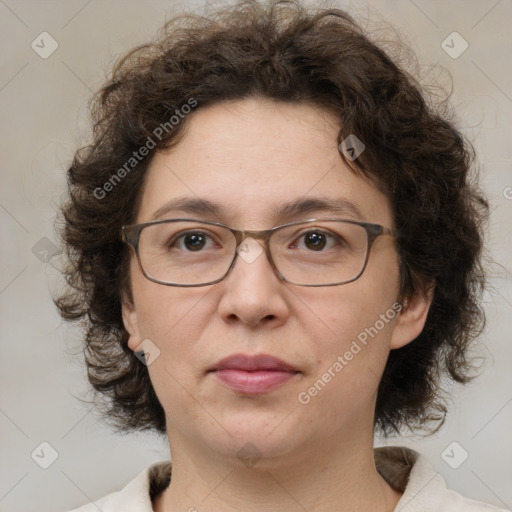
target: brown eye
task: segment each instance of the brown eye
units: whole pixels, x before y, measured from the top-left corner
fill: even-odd
[[[203,249],[206,244],[206,236],[201,233],[189,233],[184,235],[182,239],[182,243],[186,250],[193,251],[198,251]]]
[[[309,249],[314,251],[318,251],[324,249],[327,243],[327,238],[325,234],[317,232],[309,232],[304,235],[304,245]]]

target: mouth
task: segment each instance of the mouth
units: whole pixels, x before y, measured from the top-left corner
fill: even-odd
[[[212,368],[207,373],[211,373],[230,389],[238,393],[251,395],[266,393],[284,384],[301,372],[289,364],[273,356],[263,354],[252,356],[241,354],[236,354],[221,360]]]

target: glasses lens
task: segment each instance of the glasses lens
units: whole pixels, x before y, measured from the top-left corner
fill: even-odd
[[[139,245],[139,254],[142,267],[147,276],[163,283],[181,285],[197,285],[214,281],[221,278],[228,270],[236,250],[236,240],[228,229],[218,226],[192,221],[173,221],[145,226],[140,234]]]
[[[276,268],[288,282],[299,285],[327,285],[347,282],[356,279],[364,268],[367,253],[368,241],[366,229],[361,225],[340,221],[320,221],[313,223],[299,224],[283,228],[275,232],[271,239],[271,250]]]

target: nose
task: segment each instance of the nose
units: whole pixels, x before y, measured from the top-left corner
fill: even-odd
[[[229,323],[241,323],[254,327],[264,324],[275,327],[284,324],[289,316],[289,306],[284,295],[286,284],[281,281],[275,273],[268,259],[262,246],[254,239],[248,237],[237,249],[237,256],[234,266],[222,284],[224,288],[222,297],[219,303],[219,312],[224,320]]]

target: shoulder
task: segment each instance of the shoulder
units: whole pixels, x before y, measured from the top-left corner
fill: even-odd
[[[382,476],[390,485],[403,494],[396,508],[399,512],[508,512],[505,510],[467,498],[452,490],[448,489],[444,480],[432,467],[426,459],[412,450],[401,447],[387,447],[375,449],[375,457],[377,468]],[[70,512],[95,512],[99,509],[103,512],[152,512],[152,499],[168,486],[171,476],[171,464],[167,462],[155,464],[144,470],[122,489]]]
[[[124,488],[119,491],[109,494],[93,502],[94,501],[68,512],[98,512],[99,509],[103,512],[152,512],[152,498],[167,486],[170,479],[171,465],[169,462],[161,462],[148,467],[127,484]]]
[[[382,476],[390,485],[403,494],[396,508],[397,511],[406,512],[507,512],[500,508],[467,498],[456,492],[447,488],[446,483],[439,473],[435,472],[429,462],[419,454],[409,449],[401,447],[387,447],[375,449],[375,456],[377,467]]]

